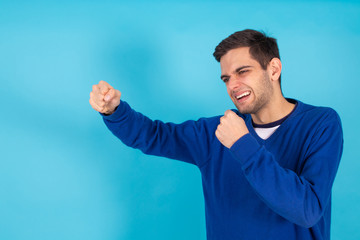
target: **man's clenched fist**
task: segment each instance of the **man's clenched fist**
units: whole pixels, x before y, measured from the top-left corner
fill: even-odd
[[[120,103],[121,92],[117,90],[116,90],[112,87],[106,82],[104,81],[100,81],[98,85],[93,85],[92,90],[90,94],[90,98],[89,102],[92,107],[97,111],[104,114],[112,114]]]
[[[224,115],[224,116],[220,118],[220,123],[217,128],[215,132],[215,134],[218,139],[225,147],[230,148],[236,141],[249,132],[243,119],[240,117],[234,112],[230,110],[227,110]]]

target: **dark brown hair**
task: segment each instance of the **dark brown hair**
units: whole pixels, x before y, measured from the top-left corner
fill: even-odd
[[[262,69],[266,70],[269,63],[273,58],[280,58],[277,42],[275,38],[268,37],[265,33],[249,29],[244,30],[236,32],[231,35],[220,42],[216,47],[213,55],[218,62],[220,62],[221,57],[225,55],[229,50],[235,49],[241,47],[250,47],[249,51],[251,56],[261,65]],[[281,82],[281,75],[278,81]]]

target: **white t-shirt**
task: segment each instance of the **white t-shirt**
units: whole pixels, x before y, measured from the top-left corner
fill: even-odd
[[[254,127],[255,132],[256,132],[259,137],[265,140],[271,136],[276,130],[280,125],[276,125],[278,126],[268,128]]]

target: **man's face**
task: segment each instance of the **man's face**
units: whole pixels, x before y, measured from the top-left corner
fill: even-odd
[[[231,50],[224,55],[220,60],[221,72],[222,72],[221,79],[225,82],[228,94],[239,111],[244,114],[256,114],[260,110],[266,107],[270,100],[273,94],[273,88],[268,71],[262,69],[260,64],[252,58],[249,52],[249,47],[243,47]]]

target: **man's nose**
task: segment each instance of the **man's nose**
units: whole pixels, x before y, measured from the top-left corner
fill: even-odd
[[[234,76],[232,77],[228,80],[228,85],[229,89],[234,90],[236,90],[239,86],[239,79],[238,79]]]

